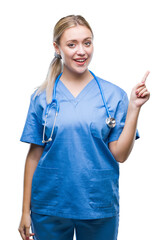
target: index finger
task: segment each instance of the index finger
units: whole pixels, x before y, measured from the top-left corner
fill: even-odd
[[[148,76],[150,72],[151,71],[146,71],[146,72],[141,82],[144,83],[145,83]]]

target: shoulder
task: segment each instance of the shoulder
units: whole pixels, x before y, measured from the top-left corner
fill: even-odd
[[[46,107],[46,91],[42,91],[41,93],[38,93],[38,89],[36,89],[31,95],[31,105],[33,106],[34,110],[35,111],[37,115],[41,115],[43,111]]]
[[[117,85],[111,82],[100,77],[97,77],[103,89],[106,94],[112,94],[112,95],[121,99],[125,96],[127,95],[127,94],[124,89],[123,89]]]
[[[42,102],[46,102],[46,91],[45,90],[39,93],[38,90],[38,89],[39,88],[35,89],[33,93],[31,95],[31,101],[33,101],[35,105],[42,104],[44,103]]]
[[[128,96],[125,90],[122,89],[122,88],[115,84],[111,82],[101,78],[98,78],[99,82],[100,82],[101,86],[103,89],[107,104],[107,107],[108,105],[110,111],[113,112],[118,111],[120,108],[120,112],[125,112],[127,108],[129,101]]]

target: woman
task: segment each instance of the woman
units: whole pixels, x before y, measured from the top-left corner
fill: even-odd
[[[55,26],[54,31],[53,43],[55,50],[55,56],[51,63],[46,80],[32,95],[29,109],[24,129],[21,137],[21,141],[30,143],[30,148],[26,159],[24,181],[23,210],[19,229],[22,239],[28,239],[32,236],[39,240],[66,240],[73,239],[74,228],[77,240],[116,240],[118,232],[119,212],[119,195],[118,191],[119,163],[123,163],[128,157],[132,149],[134,142],[139,136],[136,126],[141,107],[149,98],[150,94],[146,87],[145,82],[149,72],[146,73],[142,81],[133,88],[129,101],[126,93],[122,89],[108,81],[95,76],[88,68],[93,54],[93,32],[87,21],[81,15],[70,15],[59,20]],[[30,234],[30,225],[32,230]]]

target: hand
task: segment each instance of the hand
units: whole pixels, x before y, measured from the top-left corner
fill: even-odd
[[[23,212],[20,223],[18,230],[19,231],[21,236],[23,240],[30,240],[30,237],[34,235],[34,233],[30,233],[29,230],[30,232],[31,218],[29,213],[26,214],[24,213]]]
[[[150,92],[147,89],[145,84],[146,82],[146,80],[150,72],[148,71],[147,71],[144,76],[141,82],[136,85],[132,90],[130,98],[130,103],[134,104],[137,108],[140,108],[144,103],[148,101],[150,96]]]

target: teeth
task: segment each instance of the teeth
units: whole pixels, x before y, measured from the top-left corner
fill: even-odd
[[[82,60],[75,60],[78,62],[84,62],[85,60],[86,59]]]

